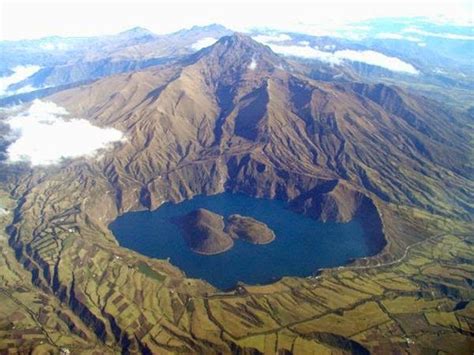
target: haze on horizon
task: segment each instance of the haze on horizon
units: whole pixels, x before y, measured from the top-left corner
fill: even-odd
[[[435,23],[463,25],[471,26],[474,22],[473,2],[468,0],[440,1],[415,0],[383,1],[367,0],[352,2],[345,0],[320,0],[316,1],[302,0],[297,2],[264,0],[254,1],[247,0],[223,2],[209,1],[193,3],[185,0],[171,1],[161,1],[141,0],[137,2],[127,1],[115,2],[111,0],[59,1],[42,2],[1,0],[0,5],[1,24],[0,29],[0,40],[14,40],[39,38],[49,36],[87,36],[113,34],[137,26],[144,27],[158,34],[171,32],[197,25],[204,25],[218,23],[236,31],[247,31],[253,28],[269,28],[278,30],[299,32],[317,35],[330,35],[342,29],[356,28],[358,22],[370,19],[389,17],[424,17]]]

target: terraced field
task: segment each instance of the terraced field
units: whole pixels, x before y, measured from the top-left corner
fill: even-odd
[[[424,213],[416,216],[434,225],[428,230],[439,234],[412,245],[395,261],[371,260],[371,266],[358,264],[322,272],[317,276],[305,279],[289,278],[268,286],[242,286],[229,293],[222,293],[197,280],[186,279],[164,261],[137,260],[137,256],[124,253],[121,249],[98,244],[89,245],[72,236],[77,232],[66,215],[55,227],[56,233],[63,235],[59,274],[47,282],[48,275],[32,273],[34,285],[30,281],[31,275],[18,264],[4,236],[1,240],[1,289],[2,313],[0,349],[15,349],[19,352],[32,349],[56,352],[67,349],[76,353],[113,353],[120,350],[112,346],[114,337],[124,342],[132,336],[148,351],[156,353],[177,352],[222,352],[237,351],[271,353],[278,351],[314,354],[341,352],[357,352],[389,353],[401,348],[414,354],[429,351],[463,354],[470,354],[474,346],[474,292],[472,286],[474,243],[470,227],[449,220],[436,224]],[[56,277],[63,279],[67,275],[74,277],[69,290],[54,285]],[[11,216],[3,214],[2,222],[4,226]],[[3,197],[2,201],[12,208],[13,202]],[[73,286],[82,282],[87,286],[82,290]],[[50,243],[43,241],[46,254]],[[75,265],[74,271],[65,265]],[[65,303],[60,303],[52,292]]]
[[[23,354],[33,348],[35,354],[57,353],[61,350],[64,354],[66,349],[76,353],[92,354],[113,353],[113,349],[100,344],[94,334],[67,306],[62,304],[47,291],[42,290],[31,283],[31,274],[20,265],[14,255],[13,249],[9,247],[6,233],[4,231],[6,224],[11,221],[11,214],[15,204],[4,191],[0,191],[0,207],[5,210],[0,216],[1,231],[0,236],[0,353]]]

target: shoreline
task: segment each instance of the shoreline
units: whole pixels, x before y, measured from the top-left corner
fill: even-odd
[[[212,253],[198,251],[189,246],[188,247],[191,251],[195,253],[200,255],[211,256],[220,254],[225,252],[233,248],[234,244],[234,241],[232,241],[232,243],[226,248],[224,250]]]

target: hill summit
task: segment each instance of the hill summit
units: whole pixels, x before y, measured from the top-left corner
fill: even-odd
[[[274,70],[275,68],[288,69],[289,67],[286,61],[276,54],[267,46],[257,42],[247,35],[239,33],[234,33],[233,35],[221,37],[214,45],[203,49],[190,58],[193,63],[201,62],[211,68],[218,67],[221,72],[230,71],[236,73],[249,70],[268,71]]]

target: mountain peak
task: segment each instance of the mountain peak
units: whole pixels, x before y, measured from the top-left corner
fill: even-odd
[[[269,47],[254,40],[249,36],[245,34],[236,32],[231,35],[222,37],[212,46],[202,49],[193,56],[194,62],[202,60],[211,61],[224,69],[234,67],[245,67],[251,70],[260,69],[272,70],[276,67],[288,67],[286,61],[272,51]]]
[[[244,46],[253,48],[255,50],[262,50],[265,48],[269,48],[264,45],[254,40],[249,36],[239,32],[235,32],[231,35],[225,36],[221,38],[218,42],[229,47],[236,46]]]
[[[223,31],[229,31],[226,27],[220,24],[214,23],[212,24],[207,25],[203,26],[200,26],[196,25],[190,28],[192,29],[189,30],[204,30]]]
[[[210,37],[219,38],[223,36],[228,35],[232,33],[232,31],[223,26],[219,24],[211,24],[204,26],[198,26],[196,25],[190,28],[180,30],[174,33],[174,35],[183,36],[197,35],[202,36],[206,36]]]
[[[153,36],[154,36],[154,33],[147,29],[146,28],[137,26],[121,32],[118,34],[119,36],[134,37]]]

